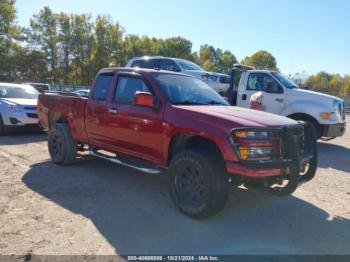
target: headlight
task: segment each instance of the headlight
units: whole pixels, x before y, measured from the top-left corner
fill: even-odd
[[[342,115],[343,111],[343,101],[339,100],[334,100],[333,103],[333,107],[334,111],[338,113],[340,115]]]
[[[238,155],[241,160],[260,161],[277,160],[280,155],[280,148],[278,140],[274,138],[274,136],[271,132],[265,131],[236,130],[232,134],[231,141],[236,150]]]
[[[203,81],[208,81],[208,75],[206,74],[204,75],[202,75],[201,78]]]
[[[218,78],[217,76],[208,74],[204,74],[206,75],[202,75],[201,77],[203,81],[211,81],[216,82]]]
[[[272,135],[270,132],[260,131],[252,131],[242,130],[238,130],[233,133],[234,138],[235,137],[240,138],[257,139],[267,139],[272,137]]]

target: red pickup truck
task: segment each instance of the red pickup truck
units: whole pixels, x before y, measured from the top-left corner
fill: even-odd
[[[247,188],[258,187],[278,195],[290,195],[300,183],[313,179],[317,165],[316,141],[310,126],[278,115],[231,106],[221,97],[202,81],[190,76],[172,72],[143,69],[119,68],[106,68],[99,71],[88,98],[68,93],[48,93],[40,95],[38,101],[38,114],[41,125],[49,130],[48,143],[49,152],[54,163],[62,165],[74,162],[79,151],[89,150],[92,155],[148,173],[168,173],[171,195],[175,203],[183,213],[196,218],[207,217],[220,211],[224,206],[228,196],[228,184],[243,185]]]

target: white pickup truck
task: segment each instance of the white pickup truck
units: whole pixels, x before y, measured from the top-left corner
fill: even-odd
[[[263,70],[256,70],[250,67],[242,65],[234,65],[231,75],[230,86],[226,94],[230,104],[242,107],[257,109],[289,117],[293,119],[308,122],[314,127],[315,135],[318,139],[328,140],[343,135],[346,128],[344,108],[344,101],[337,97],[299,88],[292,80],[278,72]]]

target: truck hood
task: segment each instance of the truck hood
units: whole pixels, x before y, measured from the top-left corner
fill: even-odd
[[[0,100],[14,104],[24,106],[36,106],[37,104],[37,99],[33,99],[17,98],[0,98]]]
[[[186,117],[192,117],[194,122],[203,119],[205,119],[210,124],[218,124],[219,121],[222,124],[227,128],[231,129],[238,126],[253,127],[270,127],[288,125],[293,125],[298,123],[296,121],[285,117],[269,113],[235,106],[189,106],[175,106],[180,109],[185,110]]]
[[[310,99],[315,100],[313,99],[321,100],[328,103],[329,101],[338,100],[342,101],[342,99],[338,98],[338,97],[322,93],[304,89],[296,88],[288,90],[290,93],[294,93],[299,98],[308,100]]]

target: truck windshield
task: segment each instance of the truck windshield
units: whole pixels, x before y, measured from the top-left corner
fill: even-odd
[[[185,76],[168,74],[164,74],[154,73],[154,77],[160,86],[162,90],[173,105],[223,105],[227,106],[228,104],[220,95],[209,86],[201,80],[196,78]]]
[[[178,59],[177,61],[180,65],[182,69],[192,71],[203,71],[205,70],[196,64],[192,62],[185,60]]]
[[[35,99],[38,97],[39,93],[37,90],[30,86],[22,86],[24,87],[18,86],[0,86],[0,98],[14,98]]]
[[[295,88],[299,88],[298,87],[291,79],[284,75],[278,72],[271,72],[272,75],[286,87],[291,89]]]

